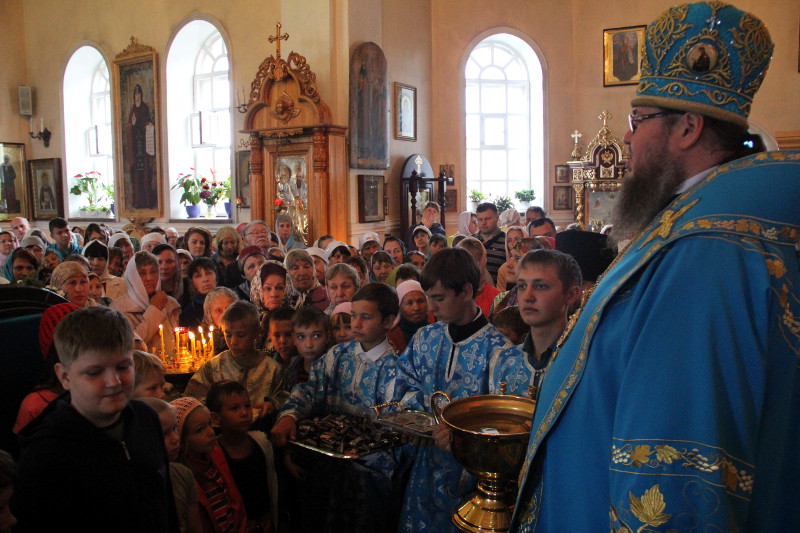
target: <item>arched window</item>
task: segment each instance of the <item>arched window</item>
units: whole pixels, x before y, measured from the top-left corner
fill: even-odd
[[[198,175],[212,179],[212,169],[219,180],[231,176],[231,152],[232,128],[228,48],[222,35],[214,25],[204,20],[193,20],[184,25],[175,36],[169,50],[166,69],[167,83],[169,172],[170,187],[176,182],[180,173]],[[172,218],[184,218],[188,216],[180,203],[181,190],[170,190],[170,210]],[[216,208],[217,216],[226,216],[221,202]]]
[[[535,189],[537,200],[542,201],[544,196],[543,74],[541,62],[532,47],[522,39],[510,34],[498,33],[481,40],[469,54],[464,71],[466,86],[465,102],[466,124],[466,168],[467,188],[477,190],[493,197],[507,196],[515,201],[514,192],[526,189]]]
[[[111,95],[108,67],[104,58],[96,48],[87,45],[79,48],[72,54],[65,70],[63,85],[65,172],[68,191],[77,183],[76,174],[97,177],[92,203],[88,194],[74,195],[67,193],[68,217],[109,218],[113,214],[107,210],[114,202],[114,167],[112,133]]]

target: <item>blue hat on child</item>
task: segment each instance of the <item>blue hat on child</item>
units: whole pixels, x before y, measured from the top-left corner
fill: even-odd
[[[650,106],[694,112],[747,128],[752,100],[766,74],[775,47],[763,22],[751,14],[716,0],[672,7],[648,26],[646,32],[646,49],[641,66],[641,77],[632,106]]]

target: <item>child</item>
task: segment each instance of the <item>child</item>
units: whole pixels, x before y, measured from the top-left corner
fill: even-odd
[[[351,316],[352,302],[343,302],[334,308],[331,314],[331,324],[333,340],[334,344],[338,344],[350,341],[354,339],[351,327]]]
[[[164,447],[160,423],[153,410],[137,401],[130,402],[134,384],[133,331],[127,319],[120,313],[101,305],[75,310],[60,322],[55,331],[55,342],[60,362],[56,364],[56,373],[68,393],[50,404],[43,414],[25,427],[20,434],[22,446],[15,510],[20,523],[16,531],[52,531],[77,528],[88,531],[171,531],[177,528],[175,509],[169,490],[168,460]],[[86,511],[90,501],[91,512]]]
[[[249,302],[237,301],[224,312],[222,319],[222,326],[228,349],[204,363],[192,377],[185,391],[185,395],[204,400],[211,385],[217,381],[231,380],[243,383],[251,397],[256,399],[253,405],[254,415],[259,424],[270,426],[271,416],[282,404],[286,395],[282,394],[282,377],[281,366],[263,351],[256,348],[254,343],[258,335],[259,317],[256,307]]]
[[[393,323],[399,307],[396,292],[386,284],[372,283],[362,288],[355,294],[352,304],[352,329],[356,340],[335,346],[313,364],[308,382],[295,387],[290,398],[280,412],[278,421],[271,432],[273,443],[281,448],[296,435],[297,421],[325,413],[342,413],[366,417],[371,415],[371,407],[383,403],[392,395],[396,362],[396,357],[387,340],[386,333]],[[389,496],[392,489],[395,463],[390,453],[377,453],[355,462],[320,463],[309,471],[311,478],[308,482],[313,487],[328,486],[328,498],[321,501],[315,510],[318,516],[312,517],[327,520],[328,524],[319,524],[315,530],[339,530],[372,532],[381,531],[394,531],[396,524]],[[337,481],[336,485],[329,484],[333,475]]]
[[[522,248],[517,246],[517,243],[521,241],[525,235],[525,230],[519,226],[513,226],[507,230],[505,246],[506,250],[506,262],[502,264],[498,270],[496,288],[502,292],[509,290],[516,284],[516,272],[519,260],[523,254]]]
[[[433,312],[438,321],[419,330],[398,360],[394,399],[406,407],[430,412],[430,398],[435,391],[444,391],[454,399],[488,393],[488,362],[492,353],[511,344],[486,319],[475,301],[481,282],[481,269],[470,253],[462,248],[447,248],[432,256],[423,269],[420,283],[428,301],[429,311]],[[451,518],[452,508],[474,488],[474,479],[470,481],[463,467],[448,453],[434,446],[418,447],[404,499],[404,506],[399,531],[415,532],[420,530],[419,524],[425,524],[428,531],[455,531]],[[443,423],[433,430],[437,444],[444,443],[436,432]]]
[[[277,529],[278,505],[278,484],[272,447],[263,431],[249,431],[252,420],[251,400],[246,388],[239,383],[231,381],[222,381],[212,385],[206,398],[207,406],[211,413],[212,423],[220,428],[219,443],[237,487],[241,493],[248,520],[248,531],[273,531]]]
[[[518,307],[507,307],[494,314],[491,321],[495,328],[507,338],[512,344],[517,345],[521,344],[529,330],[529,328],[523,320]]]
[[[371,262],[372,266],[372,273],[376,282],[382,283],[386,283],[387,279],[389,275],[395,267],[392,257],[386,251],[377,251],[372,256]]]
[[[182,397],[171,402],[177,413],[177,432],[180,439],[180,461],[191,469],[196,484],[200,509],[200,516],[203,531],[207,533],[219,533],[224,532],[243,533],[247,532],[247,517],[241,495],[233,478],[223,452],[217,445],[217,437],[212,426],[210,411],[194,397]]]
[[[272,348],[270,355],[285,368],[290,364],[292,360],[297,354],[294,342],[293,334],[292,321],[294,316],[295,310],[288,307],[280,307],[272,315],[269,322],[268,335],[268,339]]]
[[[443,235],[438,234],[434,234],[430,237],[428,257],[447,247],[447,238]]]
[[[138,398],[151,397],[161,399],[165,397],[164,387],[165,383],[165,375],[166,369],[164,364],[159,358],[152,354],[139,350],[134,350],[133,355],[135,374],[133,398]]]
[[[295,384],[307,382],[312,364],[328,350],[330,336],[330,318],[317,308],[304,307],[296,312],[292,322],[295,347],[300,357],[296,357],[285,370],[284,377],[284,389],[290,393]]]
[[[200,533],[202,529],[196,484],[191,470],[185,465],[178,462],[180,450],[180,438],[177,432],[177,416],[175,407],[160,398],[147,397],[140,400],[155,410],[160,420],[165,446],[169,460],[170,474],[180,532]]]
[[[3,450],[0,450],[0,532],[5,533],[10,533],[18,521],[11,512],[9,504],[13,494],[13,488],[17,478],[16,467],[10,454]]]

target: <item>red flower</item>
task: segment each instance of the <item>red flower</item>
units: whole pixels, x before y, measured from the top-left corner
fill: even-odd
[[[274,205],[279,206],[283,205],[283,201],[281,199],[277,199],[274,201]]]
[[[202,178],[201,181],[201,183],[205,184],[207,181],[207,179],[206,178]]]

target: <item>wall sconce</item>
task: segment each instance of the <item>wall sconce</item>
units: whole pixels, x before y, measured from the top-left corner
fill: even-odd
[[[247,113],[248,106],[245,100],[245,94],[243,86],[240,86],[240,88],[237,92],[237,104],[236,109],[241,113]]]
[[[50,139],[52,134],[44,125],[43,119],[40,119],[40,125],[39,132],[35,134],[34,132],[33,119],[30,119],[30,125],[29,134],[31,138],[35,139],[39,139],[43,141],[45,147],[49,147]]]

